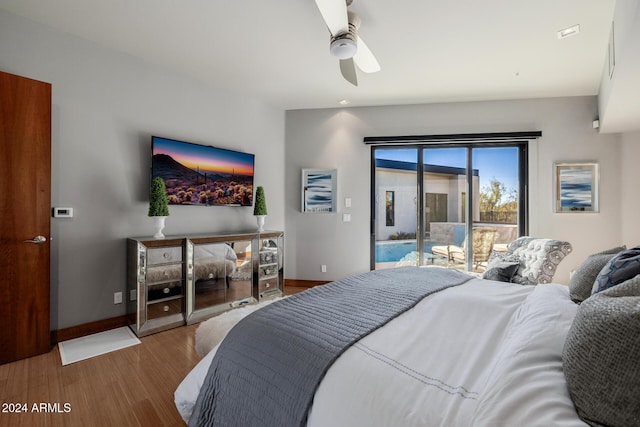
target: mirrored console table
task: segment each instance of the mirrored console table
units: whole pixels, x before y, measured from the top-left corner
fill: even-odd
[[[127,238],[127,309],[131,328],[139,337],[181,325],[195,323],[236,307],[283,295],[284,287],[284,233],[280,231],[265,231],[228,234],[170,236],[164,239],[144,238]]]

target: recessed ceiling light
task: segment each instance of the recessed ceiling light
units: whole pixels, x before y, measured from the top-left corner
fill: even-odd
[[[342,100],[338,102],[341,105],[346,105],[350,104],[350,101],[345,99]]]
[[[558,31],[557,34],[558,35],[558,39],[562,39],[570,36],[578,34],[580,31],[580,27],[579,25],[575,25]]]

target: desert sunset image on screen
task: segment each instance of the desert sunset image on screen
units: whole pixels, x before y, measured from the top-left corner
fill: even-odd
[[[152,178],[159,176],[164,180],[169,204],[178,205],[225,205],[252,206],[254,164],[254,155],[240,152],[162,138],[153,136],[152,141]]]

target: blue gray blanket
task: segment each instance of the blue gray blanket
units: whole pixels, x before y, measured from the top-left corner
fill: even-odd
[[[396,269],[373,271],[347,278],[297,294],[269,305],[247,316],[230,331],[219,347],[204,382],[188,426],[251,426],[284,427],[305,425],[316,389],[330,366],[349,346],[414,306],[425,297],[445,288],[465,283],[472,277],[458,271],[439,268],[427,268],[405,267]]]

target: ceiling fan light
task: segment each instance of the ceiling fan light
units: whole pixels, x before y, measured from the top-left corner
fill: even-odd
[[[332,40],[330,47],[330,51],[332,55],[340,59],[345,59],[352,58],[356,54],[357,50],[357,42],[348,37],[337,37]]]

